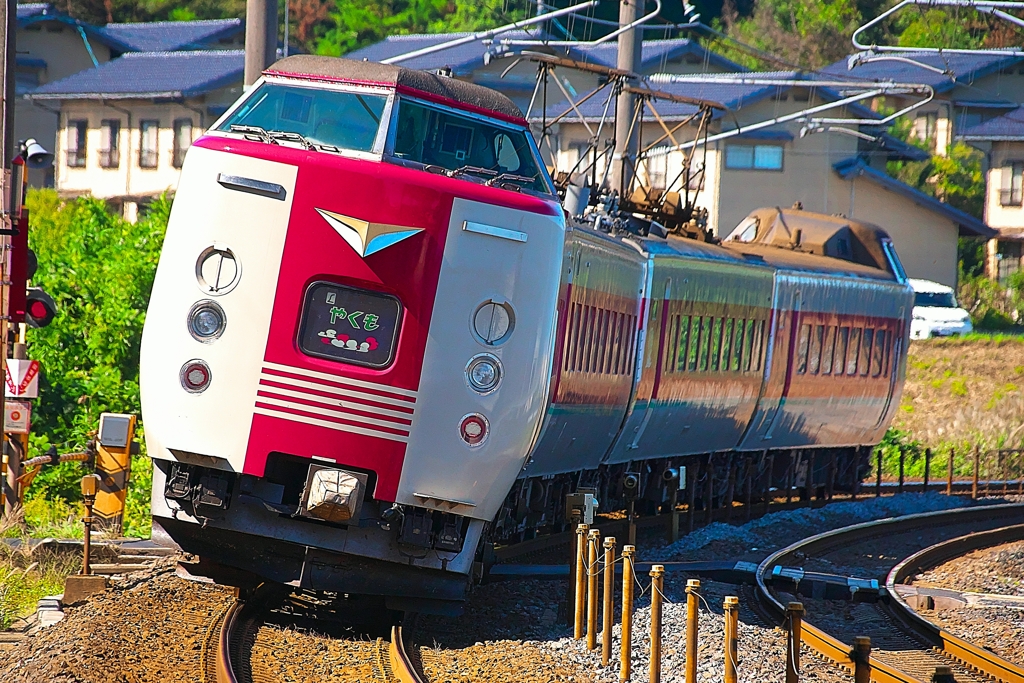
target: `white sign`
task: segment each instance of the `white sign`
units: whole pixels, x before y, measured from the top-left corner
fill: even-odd
[[[8,359],[6,363],[5,396],[9,397],[38,398],[38,384],[40,365],[38,361],[30,360]]]
[[[4,432],[11,434],[29,434],[30,428],[31,406],[28,402],[7,400],[5,403],[5,413]]]

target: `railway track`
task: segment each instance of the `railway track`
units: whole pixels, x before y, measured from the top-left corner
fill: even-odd
[[[250,655],[269,614],[282,601],[291,599],[265,584],[245,599],[239,597],[210,625],[203,649],[204,683],[272,683],[277,680],[276,676],[255,664]],[[391,626],[390,641],[379,637],[372,644],[372,679],[384,683],[427,683],[415,656],[411,640],[400,625]]]
[[[871,636],[871,680],[886,683],[924,683],[931,680],[937,666],[948,666],[959,683],[989,682],[1024,683],[1024,671],[984,649],[955,637],[917,615],[901,596],[897,586],[914,573],[971,550],[1024,537],[1024,505],[1011,504],[920,514],[850,526],[804,539],[771,555],[757,569],[755,592],[762,609],[778,621],[784,619],[786,601],[801,600],[807,609],[802,630],[802,642],[815,652],[843,668],[853,670],[852,646],[855,636]],[[825,598],[836,598],[845,589],[852,602],[838,603]]]

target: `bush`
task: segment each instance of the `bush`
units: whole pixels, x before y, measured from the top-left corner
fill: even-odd
[[[30,245],[38,257],[38,268],[31,284],[43,287],[56,301],[59,312],[50,326],[28,331],[29,355],[42,363],[39,399],[35,402],[29,457],[41,454],[53,443],[62,454],[83,449],[97,427],[100,412],[140,413],[138,372],[141,334],[170,208],[170,200],[163,196],[154,202],[138,222],[133,224],[110,212],[101,200],[89,197],[64,201],[53,190],[30,190],[25,202],[30,214]],[[27,512],[36,499],[48,501],[56,510],[80,500],[80,478],[88,471],[83,462],[44,467],[25,494]],[[146,456],[135,458],[129,487],[126,532],[148,532],[150,465]],[[34,519],[26,514],[26,521],[31,527]]]

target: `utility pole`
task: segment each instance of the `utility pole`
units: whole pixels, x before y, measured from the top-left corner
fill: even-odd
[[[623,92],[618,94],[616,102],[615,135],[615,145],[611,175],[611,189],[617,190],[622,194],[626,194],[633,177],[632,165],[635,161],[639,148],[639,126],[634,126],[631,135],[630,132],[636,96]],[[635,73],[639,73],[642,57],[642,28],[635,27],[618,35],[617,41],[618,51],[617,68]],[[638,17],[643,15],[645,0],[620,0],[619,9],[619,27],[633,23]]]
[[[260,77],[264,69],[276,61],[277,51],[278,20],[277,22],[278,9],[276,0],[246,0],[246,22],[244,84],[249,87]]]
[[[2,176],[0,192],[0,281],[10,282],[10,250],[12,229],[18,221],[12,214],[12,164],[14,157],[15,62],[16,58],[15,44],[17,7],[16,0],[6,0],[3,4],[3,15],[0,19],[0,29],[3,33],[4,56],[1,76],[3,84],[2,130],[3,140],[0,146],[0,172]],[[20,502],[18,478],[20,474],[20,453],[16,454],[3,438],[4,459],[7,463],[3,484],[4,514],[9,514]],[[0,381],[6,381],[9,298],[9,286],[5,284],[0,287]],[[4,391],[0,390],[0,426],[5,424],[6,409]]]

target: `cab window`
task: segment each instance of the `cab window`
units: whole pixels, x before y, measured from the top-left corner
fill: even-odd
[[[548,181],[525,131],[502,127],[495,123],[465,116],[405,99],[400,101],[394,134],[393,155],[396,159],[440,168],[458,176],[472,176],[486,181],[494,179],[495,183],[510,183],[536,192],[550,193]]]

